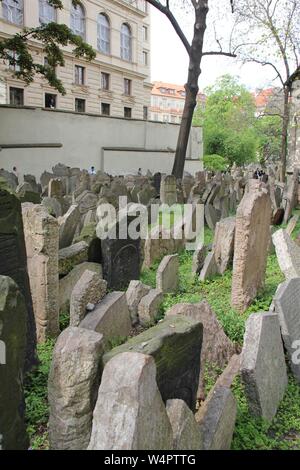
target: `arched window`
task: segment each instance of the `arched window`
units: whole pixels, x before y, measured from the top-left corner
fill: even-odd
[[[48,0],[39,0],[39,18],[40,24],[47,24],[51,22],[55,22],[56,20],[56,13],[55,8],[51,5],[49,4]]]
[[[98,16],[97,27],[97,46],[99,51],[105,54],[110,54],[110,23],[108,17],[104,14],[99,14]]]
[[[3,18],[10,22],[18,25],[22,25],[23,23],[23,0],[3,0],[2,3]]]
[[[124,23],[123,22],[121,29],[121,58],[125,60],[130,61],[132,60],[132,35],[131,30],[128,24]]]
[[[77,5],[75,8],[72,4],[71,11],[71,29],[73,33],[80,36],[84,39],[85,37],[85,13],[83,8],[81,5]]]

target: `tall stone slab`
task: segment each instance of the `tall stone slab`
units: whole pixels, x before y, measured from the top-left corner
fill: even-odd
[[[218,273],[222,275],[229,267],[232,262],[233,258],[234,248],[235,224],[235,217],[229,217],[222,219],[216,225],[213,246],[214,255],[217,267]]]
[[[80,215],[79,208],[77,204],[72,204],[68,210],[63,216],[58,218],[59,226],[59,249],[65,248],[71,245],[73,241],[76,230],[80,222]]]
[[[203,330],[202,324],[194,320],[180,316],[173,316],[147,330],[135,337],[131,338],[124,344],[111,350],[103,356],[103,363],[104,365],[113,357],[123,352],[131,351],[151,355],[155,359],[157,370],[157,384],[164,401],[175,398],[184,400],[191,410],[195,410],[197,392],[200,369],[200,363],[199,359],[201,351]]]
[[[26,354],[25,369],[29,370],[32,365],[36,363],[36,330],[29,280],[27,269],[27,258],[24,238],[24,234],[22,218],[21,203],[15,196],[4,190],[0,190],[0,275],[9,276],[14,280],[20,289],[25,299],[27,310],[27,339]]]
[[[293,241],[285,229],[279,229],[272,235],[272,239],[274,244],[277,257],[280,268],[284,275],[287,280],[291,279],[295,277],[300,277],[300,247]]]
[[[264,286],[268,249],[270,236],[271,206],[270,196],[262,183],[257,180],[249,180],[249,191],[246,192],[237,210],[234,252],[231,303],[234,308],[241,312],[245,311],[259,292]]]
[[[167,450],[172,449],[172,430],[165,407],[156,383],[156,368],[154,360],[151,356],[133,352],[125,352],[112,358],[104,369],[96,405],[93,416],[93,428],[88,450]]]
[[[74,327],[69,327],[60,335],[54,349],[48,384],[48,397],[50,409],[49,432],[50,448],[54,450],[85,450],[89,442],[92,426],[92,414],[97,398],[97,394],[100,381],[100,372],[99,367],[103,350],[103,336],[92,331]]]
[[[179,264],[178,255],[177,254],[173,255],[169,255],[164,257],[159,266],[157,272],[156,277],[156,281],[157,289],[160,289],[164,293],[174,293],[177,291],[179,279],[179,274],[178,272],[179,268]]]
[[[22,205],[25,240],[27,255],[28,270],[36,325],[37,337],[38,342],[44,342],[47,338],[59,336],[59,287],[58,264],[59,229],[57,220],[49,214],[45,207],[41,205],[27,204]]]
[[[0,387],[0,449],[5,450],[26,450],[28,447],[28,441],[24,419],[23,373],[26,349],[26,329],[27,317],[26,304],[24,298],[15,282],[9,277],[0,275]]]
[[[267,313],[259,312],[251,315],[246,322],[246,329],[241,361],[241,376],[245,386],[245,393],[248,401],[250,412],[255,416],[271,421],[275,415],[280,402],[282,400],[288,381],[283,347],[280,330],[278,315],[273,313]]]
[[[289,280],[281,284],[278,288],[274,298],[274,304],[276,313],[278,314],[281,328],[281,332],[285,347],[287,351],[292,372],[299,383],[300,383],[300,364],[299,357],[300,339],[300,313],[299,309],[300,301],[300,277]]]

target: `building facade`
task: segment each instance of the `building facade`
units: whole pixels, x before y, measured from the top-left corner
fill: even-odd
[[[151,101],[150,116],[151,120],[156,121],[174,123],[180,123],[182,117],[185,99],[185,90],[184,86],[160,82],[154,82],[151,94]],[[205,105],[205,95],[200,93],[198,95],[198,102],[203,108]]]
[[[97,51],[96,58],[91,62],[75,57],[72,53],[72,48],[68,46],[63,48],[65,63],[64,67],[58,66],[56,71],[57,75],[62,81],[66,90],[66,95],[62,95],[49,86],[48,82],[40,76],[36,75],[34,82],[28,86],[13,76],[13,65],[0,63],[0,76],[4,82],[6,100],[7,104],[55,109],[138,119],[147,119],[151,100],[150,67],[150,18],[148,12],[148,3],[144,0],[82,0],[81,5],[73,8],[71,0],[63,0],[64,9],[56,10],[45,0],[1,0],[0,5],[0,38],[7,38],[17,33],[24,27],[30,28],[53,21],[69,26],[74,32],[79,35]],[[47,59],[41,45],[36,41],[30,41],[30,47],[35,63],[47,64]]]

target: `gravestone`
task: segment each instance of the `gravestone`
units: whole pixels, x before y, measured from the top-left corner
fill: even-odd
[[[26,450],[28,447],[28,441],[24,419],[23,373],[26,350],[26,327],[27,317],[26,306],[24,298],[15,282],[9,277],[0,275],[0,346],[4,345],[0,362],[0,450]]]
[[[172,448],[172,430],[165,407],[156,383],[156,366],[152,357],[134,352],[125,352],[110,360],[104,370],[97,400],[93,416],[93,425],[90,443],[88,449],[93,450],[168,450]]]
[[[213,247],[214,254],[217,266],[217,270],[219,274],[223,275],[224,273],[229,267],[232,262],[233,258],[234,246],[235,224],[235,217],[230,217],[222,219],[217,223],[214,236]]]
[[[59,289],[58,266],[58,253],[59,231],[57,219],[49,215],[45,207],[41,205],[23,204],[22,208],[24,229],[28,269],[32,299],[36,325],[37,337],[38,342],[44,342],[47,338],[59,336]]]
[[[203,327],[201,323],[183,316],[173,316],[166,319],[162,322],[136,336],[131,338],[124,344],[111,350],[103,356],[103,363],[104,365],[115,356],[123,352],[131,351],[151,355],[155,359],[157,370],[157,383],[164,402],[170,399],[176,398],[184,400],[191,410],[195,410],[197,392],[200,369],[200,363],[199,359],[201,351]]]
[[[138,306],[138,315],[139,321],[144,327],[154,322],[159,312],[159,308],[162,303],[163,299],[163,292],[159,289],[151,289],[141,300]]]
[[[174,399],[169,401],[168,399],[166,409],[172,427],[173,435],[173,450],[203,450],[203,438],[201,430],[192,412],[183,400]]]
[[[68,247],[59,250],[59,263],[58,265],[59,275],[67,275],[75,266],[87,261],[88,261],[88,251],[89,247],[87,243],[83,241],[74,244]]]
[[[242,354],[241,367],[241,375],[245,388],[245,392],[248,402],[250,411],[254,416],[263,418],[271,422],[277,411],[279,404],[283,397],[288,381],[284,353],[281,336],[278,315],[273,313],[267,313],[259,312],[251,315],[246,322],[246,329]]]
[[[168,175],[164,177],[163,177],[161,181],[160,194],[160,199],[162,203],[171,206],[177,202],[176,177],[172,175]]]
[[[115,225],[108,234],[107,238],[101,240],[101,252],[103,275],[108,284],[108,289],[112,289],[117,290],[127,288],[131,280],[139,279],[140,275],[140,238],[134,240],[128,237],[123,239],[119,237],[119,222]],[[127,217],[127,226],[134,219],[133,217]],[[122,219],[122,224],[124,224],[124,219]],[[113,237],[115,233],[117,238]]]
[[[289,280],[281,284],[278,288],[274,298],[274,302],[275,310],[278,315],[281,328],[281,332],[289,360],[292,371],[297,381],[300,383],[300,368],[299,353],[297,354],[297,349],[299,352],[300,343],[299,341],[300,337],[300,316],[299,312],[300,294],[300,277]]]
[[[76,230],[80,221],[80,215],[79,208],[77,204],[73,204],[63,216],[58,218],[59,226],[59,247],[62,248],[68,247],[72,244]]]
[[[22,218],[21,203],[15,196],[4,190],[0,190],[0,275],[9,276],[15,281],[24,296],[27,309],[27,339],[26,354],[25,369],[28,370],[36,363],[36,330],[29,280],[27,269],[27,261]]]
[[[174,293],[177,291],[179,279],[179,265],[178,254],[170,255],[164,257],[159,266],[157,271],[156,278],[156,283],[157,289],[159,289],[164,293]]]
[[[134,326],[138,321],[138,307],[141,300],[144,296],[148,294],[151,289],[148,285],[143,285],[141,281],[133,280],[130,283],[126,293],[126,298],[131,317],[131,321]]]
[[[160,172],[153,174],[153,185],[156,191],[156,194],[159,195],[160,193],[161,182],[162,176]]]
[[[300,248],[291,238],[288,234],[286,230],[280,229],[275,232],[272,236],[273,244],[274,242],[277,258],[280,268],[284,275],[286,280],[296,277],[300,277]]]
[[[53,198],[55,198],[59,200],[64,196],[64,187],[63,182],[61,179],[57,178],[53,179],[52,178],[49,182],[48,191],[48,197]]]
[[[92,426],[92,414],[97,398],[97,394],[100,381],[100,373],[99,366],[103,352],[103,338],[101,334],[81,328],[69,327],[60,334],[55,346],[48,381],[48,398],[50,410],[49,427],[49,433],[50,449],[55,450],[85,450],[89,442]]]
[[[233,271],[232,284],[231,303],[233,308],[243,313],[251,303],[258,293],[264,286],[268,250],[270,235],[271,209],[271,202],[270,197],[263,184],[256,180],[249,180],[249,191],[246,192],[237,210],[234,251]]]

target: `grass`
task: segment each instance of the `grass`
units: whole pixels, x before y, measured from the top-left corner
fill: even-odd
[[[191,270],[193,253],[185,251],[179,254],[180,267],[179,272],[179,287],[176,295],[165,295],[157,320],[163,318],[167,310],[176,303],[184,302],[193,303],[206,299],[211,306],[229,338],[238,345],[242,346],[245,327],[245,321],[252,312],[267,311],[278,286],[284,279],[278,265],[276,255],[269,255],[267,265],[265,287],[244,314],[237,313],[230,305],[232,273],[229,269],[223,276],[217,276],[210,281],[200,282],[198,278],[193,275]],[[250,415],[241,381],[237,378],[233,385],[233,392],[237,401],[237,420],[231,449],[237,450],[244,449],[283,449],[300,449],[300,388],[290,374],[288,387],[276,416],[271,424],[259,419],[254,418]],[[28,429],[33,449],[47,449],[49,445],[47,427],[49,413],[47,399],[47,383],[54,343],[53,339],[48,341],[44,344],[38,346],[39,366],[34,372],[27,377],[25,388],[26,412]],[[158,260],[151,268],[143,271],[140,281],[154,288],[156,284],[156,272],[159,264]],[[216,378],[222,371],[212,367],[205,372],[206,393],[214,385]],[[68,326],[69,318],[68,312],[62,312],[60,318],[61,330]],[[205,244],[211,243],[213,239],[213,233],[205,227]],[[115,346],[123,342],[125,338],[112,338],[111,347]],[[300,219],[293,233],[293,239],[300,230]],[[300,210],[294,211],[299,214]]]

